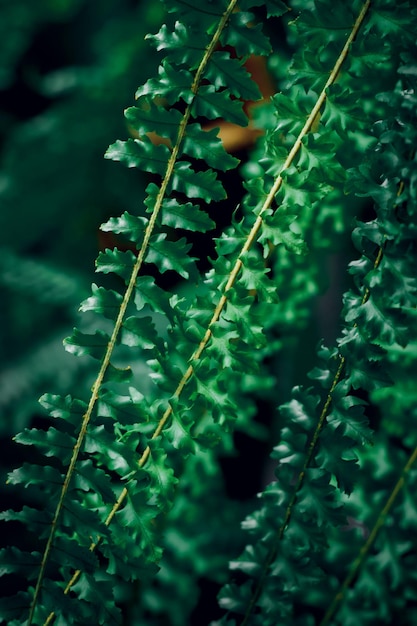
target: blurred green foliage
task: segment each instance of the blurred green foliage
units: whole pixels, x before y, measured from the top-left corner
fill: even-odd
[[[162,3],[124,0],[105,0],[93,3],[83,0],[0,0],[0,284],[3,292],[0,316],[0,434],[9,434],[18,431],[36,410],[37,398],[47,389],[63,390],[81,367],[62,350],[62,338],[71,326],[79,302],[85,297],[94,272],[94,261],[103,243],[99,238],[98,226],[110,216],[140,207],[145,187],[140,171],[134,175],[104,160],[103,155],[109,144],[117,137],[127,135],[122,110],[134,101],[135,90],[157,67],[157,54],[149,54],[149,45],[143,41],[146,33],[155,31],[161,22],[164,10]]]

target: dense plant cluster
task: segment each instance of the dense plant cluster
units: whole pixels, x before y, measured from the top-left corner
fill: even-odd
[[[135,105],[124,111],[131,138],[111,144],[105,157],[146,173],[145,211],[126,210],[100,227],[119,246],[101,251],[95,265],[106,286],[95,285],[79,307],[87,320],[64,341],[67,352],[97,362],[87,371],[90,396],[44,394],[40,401],[53,422],[47,429],[26,428],[14,440],[36,449],[36,456],[9,474],[8,484],[28,486],[28,505],[1,513],[1,520],[25,525],[22,545],[1,550],[1,571],[29,584],[1,602],[0,617],[8,624],[187,624],[197,599],[199,575],[222,585],[215,624],[256,625],[413,623],[417,610],[415,589],[417,504],[414,495],[417,450],[413,421],[416,417],[417,192],[414,145],[417,137],[415,47],[417,12],[409,2],[294,2],[288,7],[279,0],[212,0],[203,4],[166,0],[166,23],[149,40],[163,56],[157,74],[137,89]],[[341,330],[334,348],[321,345],[308,384],[285,393],[277,360],[296,346],[303,355],[302,335],[309,332],[316,295],[323,290],[323,261],[345,244],[352,228],[353,249],[341,315]],[[233,452],[236,431],[257,438],[264,432],[256,416],[265,398],[278,407],[271,458],[275,476],[249,512],[226,497],[218,459]],[[216,236],[209,270],[202,269],[195,238],[217,226],[215,205],[227,197],[227,173],[240,162],[225,149],[215,127],[219,120],[263,132],[242,170],[242,199],[224,230]],[[280,91],[267,102],[251,108],[246,105],[262,97],[245,64],[250,57],[273,55],[265,27],[270,22],[284,24],[295,56],[275,73]],[[322,311],[324,325],[332,318]]]

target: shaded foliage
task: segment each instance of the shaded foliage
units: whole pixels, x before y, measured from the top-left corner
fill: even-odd
[[[0,513],[3,521],[25,526],[24,545],[1,550],[1,572],[16,578],[17,594],[0,602],[0,617],[9,624],[183,624],[193,619],[201,577],[221,586],[218,609],[212,610],[213,624],[303,624],[411,622],[415,613],[415,504],[413,496],[415,449],[415,392],[416,318],[415,43],[416,10],[407,2],[317,2],[287,6],[278,0],[212,0],[204,5],[166,0],[167,21],[149,40],[161,56],[157,73],[136,90],[136,103],[124,111],[130,138],[111,143],[104,156],[140,173],[141,190],[124,187],[129,204],[100,227],[112,245],[100,251],[95,268],[109,280],[83,296],[80,308],[87,320],[64,341],[66,350],[87,363],[84,384],[73,386],[73,395],[44,393],[40,401],[49,416],[46,427],[28,426],[14,440],[34,450],[31,458],[9,474],[8,483],[29,491],[28,505]],[[310,333],[317,295],[324,289],[323,267],[339,248],[352,255],[341,311],[341,330],[333,348],[320,346],[310,383],[289,389],[315,355],[303,337]],[[233,457],[238,437],[246,437],[252,449],[268,425],[275,442],[270,459],[276,478],[259,494],[260,506],[228,497],[221,470],[224,457]],[[241,170],[242,203],[231,209],[229,223],[215,236],[210,268],[202,271],[195,234],[208,236],[217,223],[215,206],[228,197],[227,176],[239,163],[211,127],[213,122],[258,128],[262,135]],[[268,101],[249,108],[248,103],[261,95],[245,64],[252,55],[274,56],[266,26],[270,19],[280,23],[295,54],[275,75],[281,91]],[[51,301],[72,298],[72,285],[44,266],[41,278],[64,286],[65,297],[57,290]],[[271,427],[260,411],[279,404],[279,415]],[[332,316],[318,309],[318,334]],[[114,183],[100,185],[100,198],[112,197]],[[355,252],[346,242],[351,233]],[[242,533],[235,531],[242,516]]]

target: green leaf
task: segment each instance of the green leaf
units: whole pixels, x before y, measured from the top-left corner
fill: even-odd
[[[130,394],[127,396],[121,395],[107,389],[103,390],[99,397],[97,412],[102,418],[110,418],[118,422],[120,421],[123,425],[130,424],[135,424],[141,422],[146,422],[148,418],[148,410],[147,405],[142,394],[133,388],[130,388]]]
[[[146,473],[150,476],[152,488],[153,499],[163,510],[168,508],[169,503],[172,503],[175,493],[176,486],[179,480],[174,476],[174,471],[167,463],[168,456],[161,445],[161,439],[157,438],[149,441],[150,453],[148,460],[145,467]]]
[[[112,363],[109,363],[106,369],[106,371],[103,379],[103,383],[111,382],[118,383],[122,383],[126,384],[131,382],[133,378],[133,372],[130,366],[124,367],[123,368],[114,366]]]
[[[180,112],[174,109],[167,109],[154,105],[148,98],[144,97],[139,100],[138,106],[126,108],[124,115],[127,121],[134,129],[141,138],[149,132],[155,132],[161,137],[168,137],[174,145],[178,132],[178,127],[182,118]]]
[[[205,161],[208,166],[224,171],[234,168],[238,165],[239,160],[226,152],[221,141],[217,135],[217,129],[208,130],[203,130],[199,124],[189,124],[187,128],[182,150],[183,154]]]
[[[154,263],[158,268],[161,273],[170,270],[176,271],[181,276],[186,279],[190,278],[190,273],[196,273],[193,265],[194,259],[188,257],[188,253],[191,248],[191,244],[187,244],[184,237],[174,242],[167,240],[166,232],[151,236],[147,253],[145,259],[147,263]]]
[[[96,494],[100,494],[105,503],[112,503],[115,499],[115,492],[110,479],[106,472],[96,466],[92,463],[91,459],[78,461],[74,478],[74,488],[87,492],[91,492]]]
[[[163,176],[165,174],[166,168],[170,154],[168,147],[164,145],[155,145],[145,136],[142,140],[129,138],[125,141],[117,140],[114,144],[110,145],[105,154],[105,158],[120,162],[130,168],[136,167],[145,171]]]
[[[272,97],[271,100],[276,110],[277,122],[274,133],[279,135],[284,132],[289,132],[297,136],[306,122],[310,109],[305,101],[305,98],[301,98],[295,97],[299,94],[294,94],[293,97],[282,93],[278,93]]]
[[[229,26],[223,33],[221,38],[224,45],[228,45],[234,48],[239,57],[244,57],[251,54],[260,55],[269,55],[272,50],[269,40],[262,32],[262,25],[253,23],[254,19],[254,15],[248,12],[241,11],[231,14]]]
[[[217,178],[215,173],[211,170],[196,172],[193,170],[188,162],[177,162],[174,169],[174,174],[172,180],[172,188],[183,193],[188,197],[195,198],[201,198],[208,203],[213,201],[216,202],[226,198],[226,193],[221,183]]]
[[[87,409],[87,405],[84,401],[74,398],[70,395],[62,396],[55,394],[43,394],[39,400],[39,402],[48,412],[53,418],[60,418],[70,422],[78,426],[81,422],[83,416]]]
[[[81,303],[80,307],[80,311],[86,312],[87,311],[93,311],[96,313],[114,321],[116,320],[119,312],[121,303],[123,299],[121,295],[113,290],[105,289],[104,287],[100,287],[93,283],[92,286],[92,295]]]
[[[249,291],[254,291],[259,298],[263,301],[270,302],[277,302],[278,298],[276,287],[272,281],[266,277],[270,270],[264,264],[262,259],[251,251],[242,258],[243,264],[240,276],[240,283]]]
[[[44,510],[41,511],[32,507],[25,506],[23,506],[21,511],[17,511],[9,510],[0,512],[0,520],[7,522],[12,521],[16,521],[22,523],[29,530],[37,534],[38,538],[46,538],[49,532],[51,520]]]
[[[358,132],[367,122],[367,116],[354,94],[348,88],[343,88],[338,84],[329,87],[325,107],[321,119],[322,123],[336,129],[339,133],[341,131],[345,132],[354,127]]]
[[[158,335],[152,318],[148,316],[144,317],[134,317],[132,316],[125,319],[122,326],[121,333],[121,341],[122,343],[131,347],[139,347],[145,350],[154,350],[155,348],[162,349],[162,342]]]
[[[175,198],[170,198],[165,200],[163,204],[162,221],[164,225],[174,228],[180,228],[196,232],[207,232],[215,227],[215,222],[208,216],[206,212],[201,210],[198,206],[188,203],[181,204]]]
[[[25,445],[35,445],[45,456],[50,457],[54,456],[65,466],[70,460],[75,443],[75,439],[71,436],[58,430],[53,427],[49,427],[47,431],[34,428],[30,429],[26,429],[14,437],[15,442]]]
[[[237,408],[233,400],[224,387],[224,382],[217,379],[215,375],[215,370],[211,369],[209,363],[204,361],[195,369],[194,381],[196,385],[196,394],[193,398],[200,396],[204,399],[212,415],[213,421],[221,424],[227,428],[226,424],[233,422],[237,419]],[[202,435],[197,437],[197,441],[201,441],[207,433],[203,432]]]
[[[265,216],[259,241],[266,244],[265,253],[268,253],[268,243],[271,242],[274,246],[283,244],[288,251],[300,255],[306,255],[308,252],[308,247],[302,236],[299,225],[297,223],[301,207],[281,205],[273,213],[269,211]]]
[[[345,171],[335,157],[337,151],[337,147],[334,143],[330,143],[326,136],[313,134],[310,133],[301,145],[297,164],[298,168],[311,172],[315,169],[320,175],[324,181],[336,184],[342,183],[345,179]]]
[[[178,101],[181,97],[188,105],[193,100],[194,96],[191,90],[191,86],[193,82],[193,77],[191,73],[184,69],[175,69],[165,60],[158,70],[159,77],[155,79],[150,79],[141,87],[136,92],[136,98],[149,95],[153,98],[165,98],[168,104],[171,105]]]
[[[356,441],[341,434],[337,427],[334,429],[324,429],[320,437],[318,453],[316,457],[318,466],[333,474],[336,478],[337,484],[339,488],[349,495],[353,492],[358,475],[359,467],[356,453],[354,449],[356,445]],[[344,428],[339,426],[341,432]]]
[[[328,78],[330,67],[330,60],[324,65],[321,57],[319,56],[312,55],[310,49],[306,49],[304,48],[295,55],[289,68],[288,72],[292,79],[292,84],[295,85],[299,83],[303,85],[307,85],[310,90],[321,91]]]
[[[225,51],[218,51],[213,54],[205,76],[214,86],[217,91],[222,88],[227,88],[233,96],[245,100],[258,100],[262,97],[258,86],[244,66],[242,65],[242,61],[231,57],[229,53]]]
[[[53,561],[54,559],[60,567],[70,567],[74,570],[80,569],[83,572],[91,573],[97,568],[98,562],[97,555],[93,553],[85,546],[79,544],[79,538],[70,539],[68,536],[61,534],[55,538],[55,548]]]
[[[251,8],[261,6],[265,6],[267,10],[267,17],[279,17],[291,10],[285,3],[280,0],[244,0],[239,3],[241,10],[245,11]]]
[[[329,8],[326,3],[317,3],[313,11],[304,11],[302,18],[296,22],[298,32],[306,36],[310,50],[321,50],[326,46],[332,42],[343,43],[351,29],[354,22],[354,17],[352,13],[352,5],[338,3],[337,8],[333,6]]]
[[[114,434],[107,431],[104,425],[99,425],[89,429],[86,436],[85,445],[86,452],[92,455],[96,458],[98,463],[104,467],[106,471],[110,470],[116,472],[123,478],[132,472],[137,470],[137,455],[136,450],[133,450],[122,442],[115,440]]]
[[[345,521],[345,517],[341,510],[341,505],[335,497],[335,488],[328,484],[328,476],[320,470],[310,468],[306,475],[303,485],[298,493],[298,511],[315,521],[319,527],[327,525],[330,521],[337,526]]]
[[[124,528],[129,529],[137,539],[138,543],[143,550],[145,556],[153,562],[158,562],[161,557],[161,550],[157,545],[155,538],[156,533],[155,520],[159,513],[158,509],[148,501],[142,491],[137,492],[135,488],[135,481],[130,481],[127,496],[125,500],[124,507],[116,513],[116,517],[120,525]]]
[[[94,334],[87,334],[83,333],[74,327],[72,335],[64,340],[64,346],[67,351],[77,356],[84,356],[89,355],[96,359],[101,360],[103,357],[107,348],[109,340],[109,335],[101,330],[97,330]]]
[[[37,571],[41,562],[41,554],[38,552],[24,552],[13,546],[0,549],[0,576],[4,576],[6,574],[17,573],[22,575],[30,580],[36,579]]]
[[[19,591],[15,596],[0,598],[0,616],[6,624],[11,624],[11,620],[21,618],[22,615],[26,615],[30,609],[32,599],[32,595],[27,592],[23,592]]]
[[[114,218],[110,218],[106,223],[102,224],[100,228],[105,232],[112,232],[123,235],[132,241],[137,242],[142,242],[144,231],[148,221],[145,217],[132,215],[125,211],[120,217]],[[121,259],[123,259],[123,263],[127,262],[130,263],[130,258],[134,254],[129,251],[127,255],[120,252],[116,253],[112,256],[116,256],[116,264]]]
[[[24,463],[22,467],[15,469],[9,473],[7,483],[14,484],[24,484],[25,488],[31,485],[36,485],[42,487],[54,487],[56,490],[63,485],[63,476],[56,468],[49,466],[42,466],[29,463]]]
[[[180,65],[182,64],[192,69],[196,68],[202,57],[208,41],[208,37],[206,32],[194,32],[189,24],[176,21],[172,30],[164,23],[156,35],[147,35],[158,51],[165,50],[169,57],[170,62]]]
[[[409,334],[406,322],[407,321],[403,310],[398,307],[386,307],[384,302],[378,300],[371,295],[365,303],[361,303],[360,307],[351,306],[349,311],[346,314],[346,321],[350,322],[355,321],[359,324],[366,327],[371,342],[382,346],[387,345],[389,346],[398,343],[403,346],[407,345],[409,338]]]
[[[346,385],[343,381],[337,385],[333,394],[333,402],[332,409],[328,417],[329,424],[334,428],[338,429],[347,437],[361,443],[370,443],[372,440],[372,433],[369,427],[369,422],[364,412],[364,401],[352,396],[346,396]]]
[[[108,273],[112,272],[120,276],[125,282],[129,282],[136,259],[135,256],[131,250],[121,251],[115,248],[113,250],[107,249],[103,252],[100,252],[96,261],[96,272]],[[132,228],[122,234],[129,234],[133,241],[138,241],[133,233],[142,234],[142,228],[136,230],[134,226]]]
[[[192,109],[193,115],[197,117],[202,116],[210,120],[223,119],[241,126],[247,126],[248,122],[248,116],[244,113],[242,102],[232,99],[230,91],[226,88],[221,91],[217,91],[213,85],[203,85],[199,90],[194,101]]]
[[[148,304],[155,312],[163,314],[172,322],[174,313],[170,304],[169,295],[155,283],[154,277],[146,276],[140,276],[137,280],[134,301],[139,312]]]
[[[91,574],[85,574],[73,585],[72,589],[79,599],[89,603],[91,606],[95,607],[95,619],[97,623],[104,626],[117,625],[121,623],[121,610],[116,606],[114,596],[114,586],[110,579],[97,581]]]
[[[194,442],[190,431],[194,423],[194,421],[189,412],[175,407],[175,403],[171,401],[171,406],[173,406],[170,419],[170,425],[164,429],[164,434],[170,442],[177,450],[181,450],[185,454],[195,452],[195,442]]]

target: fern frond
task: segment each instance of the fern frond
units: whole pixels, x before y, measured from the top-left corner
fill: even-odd
[[[367,539],[352,562],[342,583],[330,592],[318,592],[321,582],[340,556],[332,554],[326,559],[324,550],[331,537],[335,551],[335,530],[350,513],[339,509],[345,501],[342,492],[350,496],[356,483],[352,476],[359,475],[358,455],[362,445],[369,439],[369,429],[361,400],[354,394],[359,388],[382,398],[393,382],[389,377],[381,375],[380,369],[392,346],[406,346],[415,334],[415,280],[409,276],[409,257],[403,266],[404,282],[409,288],[406,293],[391,280],[389,265],[383,262],[387,255],[398,258],[398,250],[406,248],[414,231],[413,204],[406,191],[408,185],[399,179],[398,162],[403,162],[402,172],[406,177],[411,172],[410,165],[405,165],[406,146],[394,138],[393,121],[387,121],[373,153],[364,166],[350,172],[357,183],[357,192],[362,193],[366,185],[361,183],[374,165],[378,177],[366,192],[376,200],[377,219],[358,225],[355,243],[360,251],[366,251],[360,261],[350,264],[360,294],[348,293],[344,315],[347,325],[337,350],[323,352],[328,364],[326,369],[316,369],[311,376],[330,392],[324,397],[321,411],[317,410],[319,397],[295,388],[291,402],[280,408],[287,424],[281,433],[281,441],[271,456],[280,461],[276,473],[279,482],[269,486],[262,495],[264,506],[245,521],[244,525],[254,536],[254,542],[248,545],[239,560],[231,562],[231,569],[243,571],[249,579],[240,586],[232,584],[221,590],[220,605],[232,613],[242,614],[241,624],[272,623],[307,623],[317,605],[324,607],[322,624],[330,623],[375,541],[415,462],[415,448],[411,453],[370,531]],[[356,620],[366,623],[375,619],[375,613],[363,609],[353,589],[340,623],[352,623]],[[386,280],[391,283],[394,308],[381,299],[383,282],[386,291]],[[351,546],[346,551],[346,536],[339,530],[339,539],[347,559],[351,558]],[[299,592],[309,583],[312,592],[302,597]],[[388,603],[384,603],[380,618],[387,619]],[[378,97],[388,104],[393,99],[391,94]],[[376,310],[367,308],[370,302],[375,302]],[[405,104],[397,100],[396,111]],[[326,610],[327,595],[333,596]],[[383,579],[378,579],[378,585],[383,588]],[[221,623],[236,623],[225,618]],[[276,519],[284,520],[277,528]],[[402,119],[397,126],[407,125]],[[390,120],[390,110],[384,116]],[[401,220],[405,228],[398,228]],[[405,327],[410,331],[404,336]]]
[[[407,432],[407,416],[414,415],[415,392],[407,387],[417,348],[409,333],[416,325],[415,240],[415,186],[412,172],[415,112],[412,56],[414,11],[405,19],[406,1],[395,7],[386,0],[354,2],[352,6],[326,0],[312,1],[295,21],[298,48],[288,72],[280,69],[282,92],[253,114],[255,127],[264,125],[266,136],[244,168],[246,194],[227,228],[217,237],[211,269],[199,280],[191,233],[205,233],[216,225],[204,207],[228,197],[222,174],[236,167],[239,161],[226,152],[214,127],[217,120],[244,126],[249,122],[243,102],[261,98],[245,64],[249,56],[271,54],[272,47],[254,13],[281,18],[288,8],[279,0],[211,0],[203,5],[185,0],[166,0],[174,27],[164,25],[149,40],[163,56],[157,75],[136,90],[136,105],[124,111],[131,138],[111,144],[105,157],[147,173],[146,198],[141,216],[126,212],[103,223],[102,230],[127,241],[123,250],[105,249],[96,260],[97,272],[115,275],[110,288],[94,285],[79,307],[89,321],[64,341],[67,351],[97,365],[87,400],[44,393],[41,403],[55,423],[46,430],[26,429],[14,439],[47,459],[42,466],[33,456],[9,474],[8,484],[30,488],[30,506],[0,514],[0,520],[23,525],[44,546],[39,550],[8,548],[0,551],[0,570],[28,581],[28,591],[0,603],[0,617],[11,624],[122,623],[121,598],[127,585],[143,579],[144,611],[154,603],[149,579],[161,567],[161,588],[173,578],[168,564],[184,561],[186,570],[220,579],[217,555],[206,555],[209,537],[222,523],[208,506],[209,534],[203,512],[195,508],[217,490],[218,455],[231,453],[235,429],[253,433],[256,398],[286,384],[274,368],[277,351],[294,343],[312,318],[311,304],[322,283],[323,256],[337,247],[353,213],[343,189],[376,202],[375,219],[357,222],[352,241],[363,256],[349,266],[355,287],[345,291],[342,335],[334,349],[319,349],[320,365],[311,371],[314,389],[294,388],[290,399],[280,407],[281,437],[272,454],[278,480],[261,494],[261,507],[242,524],[253,536],[241,555],[229,564],[235,578],[220,594],[220,605],[229,612],[219,623],[264,624],[311,624],[318,612],[326,624],[338,611],[344,624],[350,610],[367,624],[357,599],[365,586],[360,573],[377,569],[383,589],[389,577],[408,585],[409,575],[399,564],[411,546],[398,530],[390,543],[384,524],[387,517],[403,515],[410,529],[416,511],[407,488],[414,482],[415,441]],[[386,418],[374,446],[387,457],[386,439],[400,435],[404,444],[381,477],[375,469],[377,455],[366,448],[373,436],[368,421],[370,400],[386,416],[389,405],[404,415],[395,426]],[[363,545],[357,532],[350,546],[359,555],[351,562],[343,533],[354,525],[372,530]],[[188,544],[196,562],[187,563],[187,553],[173,554],[195,523],[205,527]],[[403,604],[386,600],[377,615],[383,619]],[[174,275],[178,289],[175,295],[159,286]],[[369,505],[360,482],[376,484]],[[392,93],[374,95],[398,81],[397,68],[403,81]],[[189,584],[190,574],[180,576],[175,588]],[[189,597],[181,614],[188,617],[193,603]],[[392,387],[397,384],[405,393],[401,401]],[[220,518],[229,519],[230,510],[226,505]],[[402,466],[401,478],[393,471]]]

